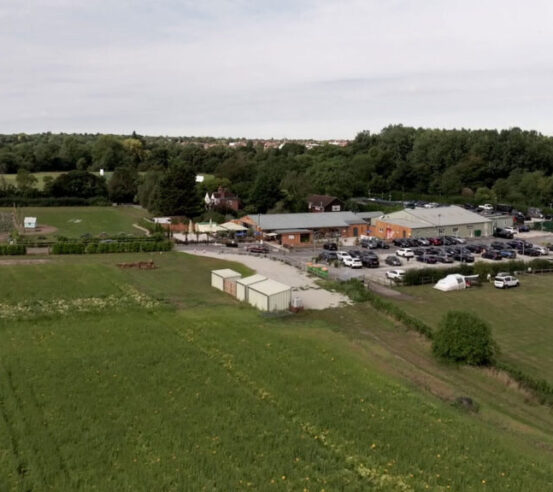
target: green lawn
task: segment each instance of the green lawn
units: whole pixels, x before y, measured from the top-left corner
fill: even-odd
[[[434,289],[430,286],[414,287],[407,287],[400,289],[414,298],[410,301],[401,301],[402,307],[412,314],[429,323],[432,327],[436,327],[443,315],[449,310],[466,310],[476,314],[491,324],[494,337],[499,344],[502,351],[501,358],[515,364],[535,377],[544,378],[553,383],[553,306],[551,299],[553,288],[553,275],[526,275],[521,278],[521,288],[507,290],[495,289],[492,285],[486,284],[481,288],[468,289],[464,291],[445,293]]]
[[[553,467],[551,457],[551,415],[544,409],[539,445],[531,437],[531,424],[519,421],[516,429],[498,428],[485,404],[478,415],[466,414],[384,369],[380,361],[395,358],[383,344],[357,337],[354,331],[411,338],[366,305],[281,318],[268,318],[209,286],[209,269],[237,265],[176,253],[146,255],[110,255],[54,258],[47,264],[0,267],[0,294],[5,302],[16,302],[20,296],[51,301],[113,295],[132,286],[159,303],[155,308],[140,302],[130,308],[50,315],[43,313],[31,320],[0,321],[0,490],[305,490],[550,490],[553,486]],[[153,258],[159,268],[151,271],[118,270],[115,262]],[[461,374],[484,386],[486,376],[470,369]],[[530,406],[528,415],[541,410]],[[10,283],[15,292],[7,298]]]
[[[146,210],[130,206],[119,206],[115,207],[24,207],[17,210],[21,217],[28,216],[36,216],[39,225],[46,225],[55,227],[59,230],[54,234],[69,237],[79,237],[83,234],[88,233],[95,235],[102,233],[113,234],[125,233],[139,235],[144,233],[132,226],[139,219],[148,215]],[[0,208],[0,212],[11,212],[11,208]]]

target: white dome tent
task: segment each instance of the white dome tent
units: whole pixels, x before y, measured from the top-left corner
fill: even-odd
[[[473,285],[479,284],[478,275],[464,276],[460,274],[451,274],[440,280],[434,285],[435,289],[445,292],[451,291],[462,290],[472,286]]]

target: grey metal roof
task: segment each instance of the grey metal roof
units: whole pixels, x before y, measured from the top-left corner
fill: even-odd
[[[298,229],[310,229],[340,227],[346,227],[351,224],[360,224],[365,222],[353,212],[347,211],[345,212],[302,213],[278,214],[268,214],[252,215],[248,216],[263,230]]]
[[[279,229],[279,233],[284,234],[305,233],[309,233],[312,232],[308,229]]]
[[[467,224],[479,224],[492,222],[489,219],[461,207],[454,205],[434,208],[421,208],[407,209],[389,214],[381,217],[381,221],[395,223],[413,228],[451,226]]]
[[[377,218],[385,214],[381,211],[370,211],[368,212],[360,212],[356,213],[357,216],[365,220],[368,219]]]

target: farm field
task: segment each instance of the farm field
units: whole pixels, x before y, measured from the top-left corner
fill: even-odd
[[[209,269],[227,266],[249,273],[246,268],[214,259],[174,253],[54,257],[48,263],[0,266],[0,296],[5,304],[14,305],[22,298],[47,301],[43,312],[29,312],[16,321],[0,319],[0,482],[2,490],[163,490],[200,489],[241,490],[413,490],[432,489],[545,490],[553,488],[553,417],[545,407],[524,405],[524,396],[507,388],[494,398],[496,405],[507,400],[509,411],[498,424],[497,416],[502,410],[485,401],[487,388],[498,382],[475,369],[459,370],[460,391],[472,388],[483,407],[477,415],[461,411],[404,378],[402,370],[414,372],[409,361],[396,358],[392,343],[402,341],[423,358],[426,346],[366,305],[283,317],[267,317],[209,286]],[[47,308],[68,301],[102,298],[116,299],[131,290],[141,293],[128,302],[76,312],[48,312]],[[159,268],[151,271],[119,270],[115,263],[153,259]],[[449,368],[441,376],[454,379]]]
[[[60,235],[68,237],[79,237],[83,234],[88,233],[95,235],[102,233],[113,234],[124,233],[138,235],[144,234],[138,229],[132,226],[137,220],[148,215],[147,211],[138,207],[126,206],[119,206],[115,207],[26,207],[18,208],[18,215],[23,216],[36,216],[40,225],[54,226],[58,230],[52,235]],[[0,208],[0,212],[12,212],[11,208]]]
[[[408,312],[425,321],[432,327],[437,327],[441,318],[448,310],[459,309],[472,312],[491,324],[494,337],[502,351],[501,359],[514,364],[535,377],[546,379],[553,384],[553,352],[550,348],[553,344],[553,305],[550,300],[553,289],[553,275],[525,275],[521,277],[521,288],[505,290],[497,289],[487,283],[481,288],[467,289],[463,291],[446,293],[435,290],[431,286],[407,287],[399,289],[414,298],[411,300],[397,301]]]

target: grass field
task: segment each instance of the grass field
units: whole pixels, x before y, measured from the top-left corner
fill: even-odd
[[[0,321],[0,482],[2,490],[214,490],[448,490],[547,490],[553,488],[553,417],[544,407],[525,405],[523,396],[508,387],[495,396],[497,406],[508,397],[510,414],[497,424],[498,409],[482,401],[481,413],[472,415],[458,410],[403,377],[402,370],[417,374],[406,351],[397,359],[392,343],[405,343],[423,359],[427,346],[365,305],[280,318],[268,318],[209,286],[209,269],[226,265],[248,273],[244,267],[178,253],[143,255],[113,255],[55,258],[48,264],[0,266],[0,297],[7,303],[16,303],[21,296],[50,302],[112,296],[133,287],[158,303],[154,307],[138,300],[134,306],[60,315],[43,312],[30,320]],[[459,370],[457,378],[484,399],[485,389],[498,382],[476,369]],[[150,271],[118,270],[115,262],[152,258],[160,268]],[[441,376],[446,380],[454,370],[446,368]]]
[[[112,234],[125,233],[139,235],[144,234],[132,225],[139,219],[148,215],[146,210],[130,206],[118,206],[116,207],[23,207],[17,210],[21,216],[36,216],[39,225],[46,225],[56,227],[57,231],[53,234],[69,237],[79,237],[83,234],[88,233],[95,235],[102,233]],[[0,208],[0,212],[12,212],[11,208]],[[37,231],[37,235],[42,234]]]
[[[413,301],[401,301],[402,307],[435,328],[447,310],[459,309],[472,312],[491,323],[494,337],[499,344],[502,351],[501,358],[514,364],[535,377],[544,378],[553,384],[553,352],[550,348],[553,344],[553,304],[551,300],[553,289],[553,275],[526,275],[521,278],[521,287],[505,291],[486,284],[481,288],[469,289],[459,292],[444,293],[436,290],[430,286],[414,287],[406,287],[401,290],[413,297]]]

